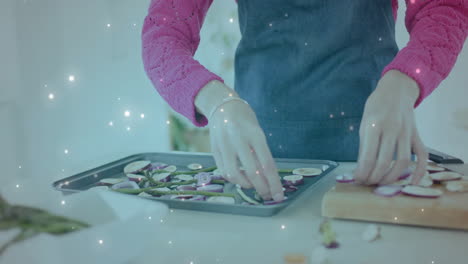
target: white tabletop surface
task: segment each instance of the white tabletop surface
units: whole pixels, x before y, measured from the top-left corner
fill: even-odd
[[[321,221],[321,201],[324,193],[335,184],[334,176],[352,169],[355,163],[341,163],[340,166],[283,211],[272,217],[253,217],[173,209],[163,221],[162,228],[159,235],[153,237],[151,245],[137,258],[128,263],[134,264],[147,263],[182,263],[186,264],[213,263],[284,263],[283,256],[289,254],[301,254],[310,258],[313,251],[320,247],[319,225]],[[370,243],[362,240],[361,235],[369,223],[351,221],[333,220],[332,225],[341,245],[338,249],[326,250],[330,263],[403,263],[420,264],[442,263],[446,264],[468,263],[468,232],[382,224],[382,238]],[[128,241],[128,247],[138,247],[138,241]],[[144,236],[146,232],[133,225],[134,230]],[[154,224],[160,226],[160,222]]]

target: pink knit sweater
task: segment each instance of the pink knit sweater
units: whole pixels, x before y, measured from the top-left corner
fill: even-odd
[[[206,14],[213,0],[152,0],[149,9],[148,15],[145,19],[142,35],[143,51],[143,59],[146,72],[160,94],[174,110],[185,116],[197,126],[206,126],[207,118],[197,113],[194,104],[194,100],[199,90],[212,80],[224,81],[220,77],[209,71],[193,58],[200,41],[200,31]],[[410,40],[389,65],[384,68],[382,75],[393,69],[399,70],[412,78],[419,84],[420,94],[415,106],[419,105],[448,75],[453,67],[467,37],[468,33],[468,0],[405,0],[407,7],[405,22],[406,27],[410,35]],[[398,7],[398,0],[391,0],[395,20]]]

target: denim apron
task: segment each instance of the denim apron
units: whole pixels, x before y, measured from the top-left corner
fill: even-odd
[[[235,91],[251,105],[267,138],[268,144],[274,157],[279,158],[324,159],[340,161],[356,161],[359,148],[359,128],[366,100],[376,86],[384,67],[391,62],[398,51],[398,47],[395,41],[395,25],[390,0],[238,0],[239,23],[242,37],[236,51],[235,64]]]

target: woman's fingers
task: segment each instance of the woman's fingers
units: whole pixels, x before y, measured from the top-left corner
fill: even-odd
[[[369,127],[363,128],[360,138],[362,142],[362,147],[359,151],[359,155],[358,166],[355,172],[355,178],[357,182],[362,183],[366,183],[375,165],[375,162],[377,158],[378,150],[379,143],[381,134],[375,123],[370,124],[363,124]]]
[[[220,171],[224,172],[224,166],[222,156],[218,146],[214,139],[216,137],[212,136],[210,137],[212,153],[217,167]]]
[[[386,174],[391,166],[391,165],[396,148],[396,136],[385,134],[383,133],[378,156],[373,170],[368,179],[368,184],[376,184],[380,183]]]
[[[381,183],[385,184],[389,184],[394,182],[398,180],[398,179],[402,174],[404,170],[408,168],[411,164],[411,154],[410,135],[408,130],[403,130],[405,131],[399,135],[397,146],[397,159],[389,173],[385,176],[385,180]]]
[[[246,178],[244,174],[240,172],[237,161],[238,157],[236,152],[232,145],[229,141],[225,141],[221,146],[220,144],[220,150],[222,157],[225,170],[224,173],[228,180],[229,181],[235,184],[239,184],[242,188],[253,188],[252,183]]]
[[[235,145],[237,150],[239,154],[239,158],[245,170],[247,177],[253,185],[259,195],[265,200],[270,200],[272,197],[269,188],[268,184],[263,175],[263,171],[257,167],[256,158],[251,150],[250,146],[245,142],[238,142],[242,139],[238,139]]]
[[[417,166],[415,171],[413,174],[412,184],[418,184],[420,179],[425,175],[426,171],[428,157],[428,153],[426,148],[421,139],[416,129],[415,129],[413,133],[412,143],[412,147],[415,154],[416,154],[417,160]]]
[[[252,146],[257,159],[257,166],[261,166],[261,171],[263,171],[263,176],[268,184],[270,193],[275,201],[282,201],[284,198],[283,188],[281,182],[275,163],[267,144],[265,137],[264,137],[263,132],[260,137],[256,138],[254,136],[250,141],[251,146]]]

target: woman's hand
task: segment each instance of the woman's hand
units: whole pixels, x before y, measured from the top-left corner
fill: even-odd
[[[389,184],[396,181],[403,171],[411,165],[411,152],[417,155],[417,166],[411,183],[416,184],[425,174],[428,156],[427,150],[421,140],[416,127],[413,108],[415,102],[419,95],[419,89],[417,83],[406,75],[398,71],[392,70],[386,73],[379,82],[376,89],[367,100],[359,133],[360,139],[358,166],[355,172],[355,177],[358,182],[366,184]],[[393,164],[394,154],[396,154],[396,160]]]
[[[244,188],[250,188],[254,187],[260,196],[266,200],[274,199],[276,201],[282,201],[284,197],[281,183],[274,160],[268,147],[265,135],[259,125],[254,112],[249,105],[237,100],[233,100],[225,103],[219,107],[209,119],[211,146],[212,150],[217,166],[224,172],[224,176],[232,183],[238,184]],[[219,82],[215,82],[202,89],[196,99],[196,104],[203,114],[210,113],[222,100],[228,96],[237,97],[235,93]],[[242,165],[243,170],[239,169]]]

